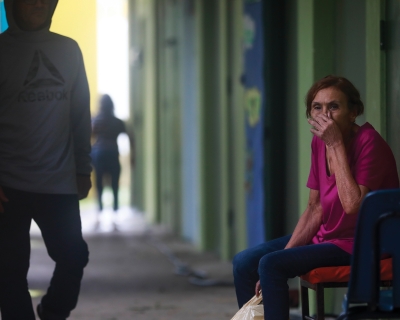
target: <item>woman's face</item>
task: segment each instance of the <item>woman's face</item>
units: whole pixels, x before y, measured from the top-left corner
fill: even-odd
[[[330,113],[331,118],[335,121],[342,133],[347,132],[352,126],[354,122],[357,115],[355,110],[350,111],[348,105],[348,99],[346,95],[341,91],[334,87],[328,87],[317,92],[315,97],[311,104],[311,117],[315,119],[318,115]]]

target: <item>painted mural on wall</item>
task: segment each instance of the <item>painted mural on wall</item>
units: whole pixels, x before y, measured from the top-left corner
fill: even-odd
[[[265,241],[264,210],[264,143],[263,139],[264,125],[263,117],[264,111],[264,88],[263,65],[264,48],[263,33],[263,9],[261,1],[253,0],[247,0],[244,4],[244,60],[245,70],[243,81],[246,90],[245,94],[246,128],[246,146],[247,150],[246,169],[246,202],[247,224],[248,246],[251,247],[256,245]]]
[[[246,90],[245,97],[246,118],[249,126],[252,128],[256,127],[260,121],[261,117],[262,105],[262,93],[260,92],[258,88],[251,88]]]

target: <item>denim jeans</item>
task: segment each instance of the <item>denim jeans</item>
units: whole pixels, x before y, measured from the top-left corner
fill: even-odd
[[[111,178],[111,185],[113,193],[114,201],[113,208],[116,212],[119,208],[118,198],[119,186],[119,181],[121,170],[119,159],[119,155],[118,150],[102,150],[99,148],[93,148],[91,154],[93,166],[95,171],[96,181],[95,185],[97,192],[99,211],[103,210],[102,196],[103,190],[103,177],[107,174],[109,174]]]
[[[2,320],[18,319],[31,320],[35,319],[31,298],[28,290],[27,275],[29,267],[30,251],[30,227],[32,218],[37,223],[41,231],[49,255],[56,263],[52,279],[46,295],[42,299],[41,303],[44,309],[50,313],[62,318],[67,318],[77,303],[83,271],[88,261],[88,248],[82,237],[78,195],[41,194],[26,192],[2,187],[9,202],[3,203],[5,213],[0,213],[0,305]]]
[[[265,319],[280,320],[287,320],[289,317],[289,294],[287,280],[302,275],[317,267],[331,266],[350,265],[351,255],[335,245],[330,243],[318,244],[314,244],[283,250],[291,236],[291,235],[272,240],[241,252],[236,255],[233,260],[233,270],[236,293],[239,308],[254,296],[256,282],[260,280],[262,290]]]

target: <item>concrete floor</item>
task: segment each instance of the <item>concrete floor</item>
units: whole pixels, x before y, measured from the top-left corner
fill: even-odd
[[[237,309],[230,262],[223,262],[211,253],[199,253],[189,244],[177,240],[161,227],[148,227],[141,214],[128,208],[122,208],[117,215],[110,211],[103,212],[99,217],[94,210],[86,210],[82,212],[82,220],[84,236],[88,243],[90,251],[90,264],[86,267],[78,306],[69,319],[100,320],[123,320],[127,319],[160,320],[198,319],[211,320],[231,319]],[[47,287],[54,265],[48,257],[37,227],[34,223],[31,230],[32,244],[31,267],[28,277],[35,306]]]

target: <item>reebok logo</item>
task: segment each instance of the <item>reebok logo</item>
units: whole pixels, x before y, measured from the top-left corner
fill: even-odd
[[[64,90],[65,91],[44,90],[46,91],[40,91],[34,92],[36,91],[21,92],[18,97],[18,102],[34,102],[39,101],[37,102],[46,101],[54,101],[52,100],[60,101],[64,101],[68,100],[68,92]]]
[[[68,100],[68,92],[63,88],[65,81],[61,74],[50,60],[41,50],[37,50],[34,55],[31,65],[24,83],[24,88],[18,96],[18,102],[26,102],[59,101],[64,101]]]

